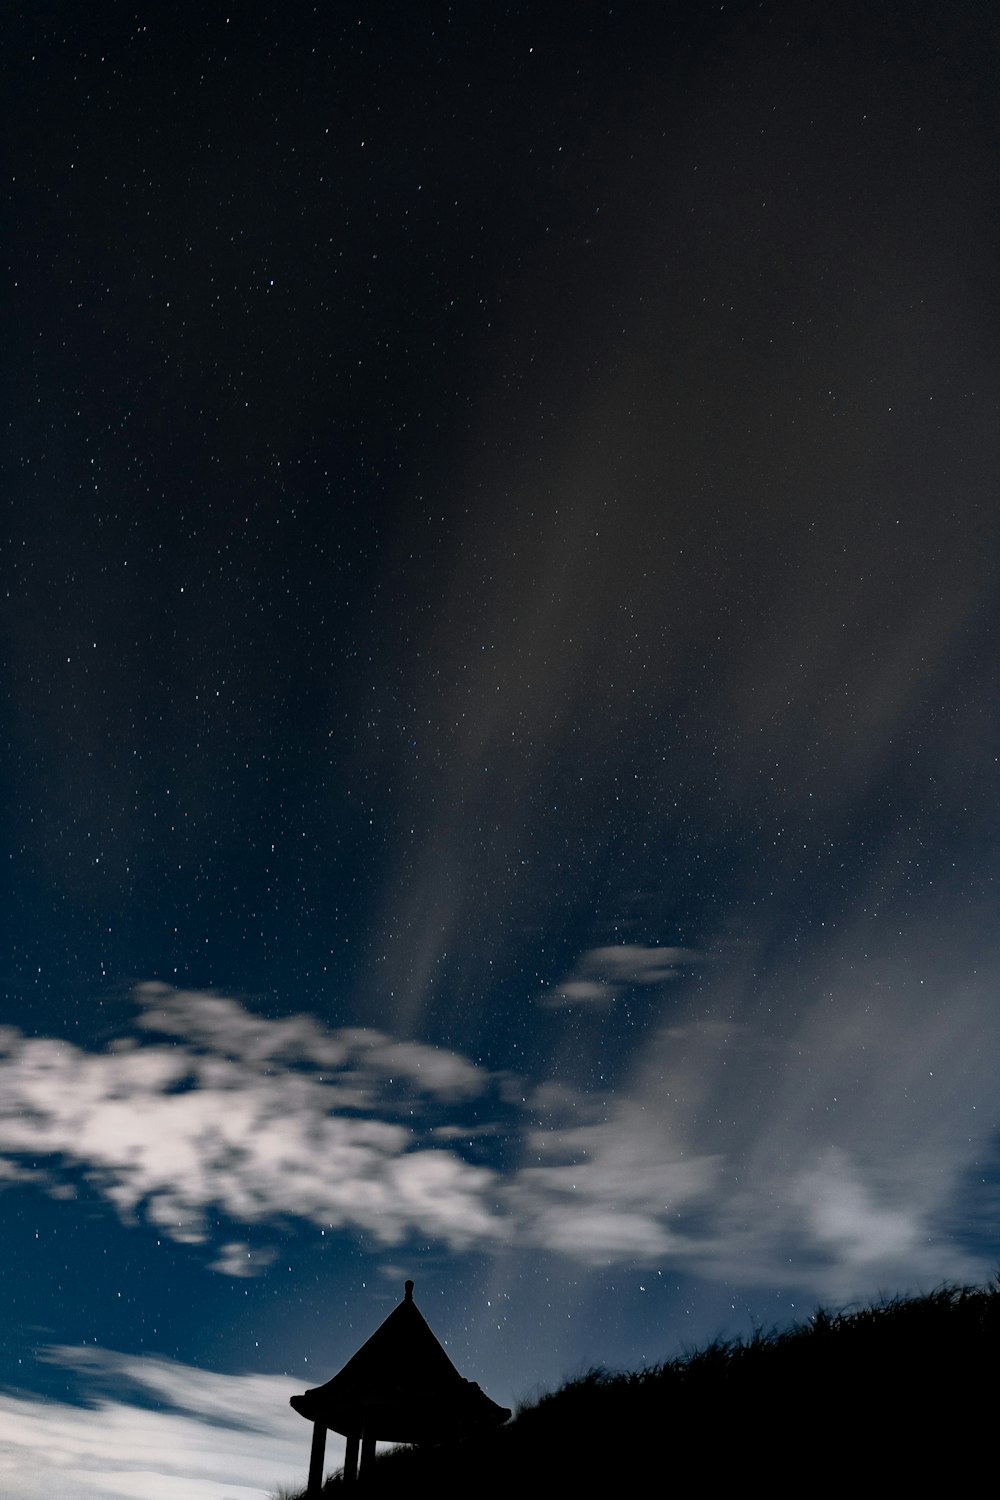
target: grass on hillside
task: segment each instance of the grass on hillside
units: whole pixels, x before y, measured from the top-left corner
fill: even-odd
[[[976,1465],[994,1459],[995,1374],[1000,1348],[1000,1284],[985,1288],[943,1287],[926,1296],[890,1300],[855,1312],[819,1312],[805,1325],[723,1341],[635,1373],[615,1373],[597,1368],[519,1410],[505,1427],[475,1438],[435,1447],[398,1448],[380,1456],[359,1491],[366,1495],[500,1496],[515,1492],[632,1495],[682,1484],[709,1495],[763,1485],[770,1495],[821,1495],[878,1484],[896,1494],[905,1482],[957,1497],[977,1492]],[[323,1495],[336,1496],[343,1486],[339,1476],[328,1481]]]

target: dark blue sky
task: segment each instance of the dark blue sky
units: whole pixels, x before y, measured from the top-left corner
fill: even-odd
[[[304,1480],[309,1433],[287,1396],[329,1378],[401,1296],[403,1278],[460,1369],[504,1405],[590,1365],[654,1362],[704,1338],[807,1316],[813,1308],[992,1274],[997,1247],[997,793],[998,23],[990,5],[484,5],[78,7],[14,6],[4,89],[11,146],[3,608],[3,1005],[0,1017],[0,1156],[5,1252],[0,1291],[0,1482],[6,1493],[259,1500],[277,1483]]]

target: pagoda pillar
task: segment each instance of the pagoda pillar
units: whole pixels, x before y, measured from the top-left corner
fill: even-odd
[[[355,1430],[347,1434],[344,1467],[344,1484],[353,1484],[357,1478],[360,1436],[356,1429]]]
[[[307,1490],[307,1500],[320,1500],[323,1481],[326,1435],[327,1429],[321,1421],[314,1421]]]

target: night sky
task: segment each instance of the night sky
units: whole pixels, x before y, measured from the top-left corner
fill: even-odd
[[[993,3],[472,4],[24,3],[5,7],[6,214],[0,966],[0,1491],[14,1500],[252,1500],[305,1479],[310,1431],[287,1397],[328,1379],[401,1298],[403,1279],[461,1372],[509,1406],[597,1363],[636,1368],[707,1340],[806,1319],[815,1309],[992,1275],[1000,1252],[998,807],[1000,592],[1000,20]]]

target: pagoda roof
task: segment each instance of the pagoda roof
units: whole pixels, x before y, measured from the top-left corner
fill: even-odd
[[[404,1299],[328,1383],[291,1398],[291,1405],[301,1416],[347,1436],[363,1432],[382,1441],[413,1443],[440,1440],[486,1426],[498,1426],[512,1414],[489,1399],[476,1383],[463,1379],[412,1300],[413,1282],[406,1282]]]

